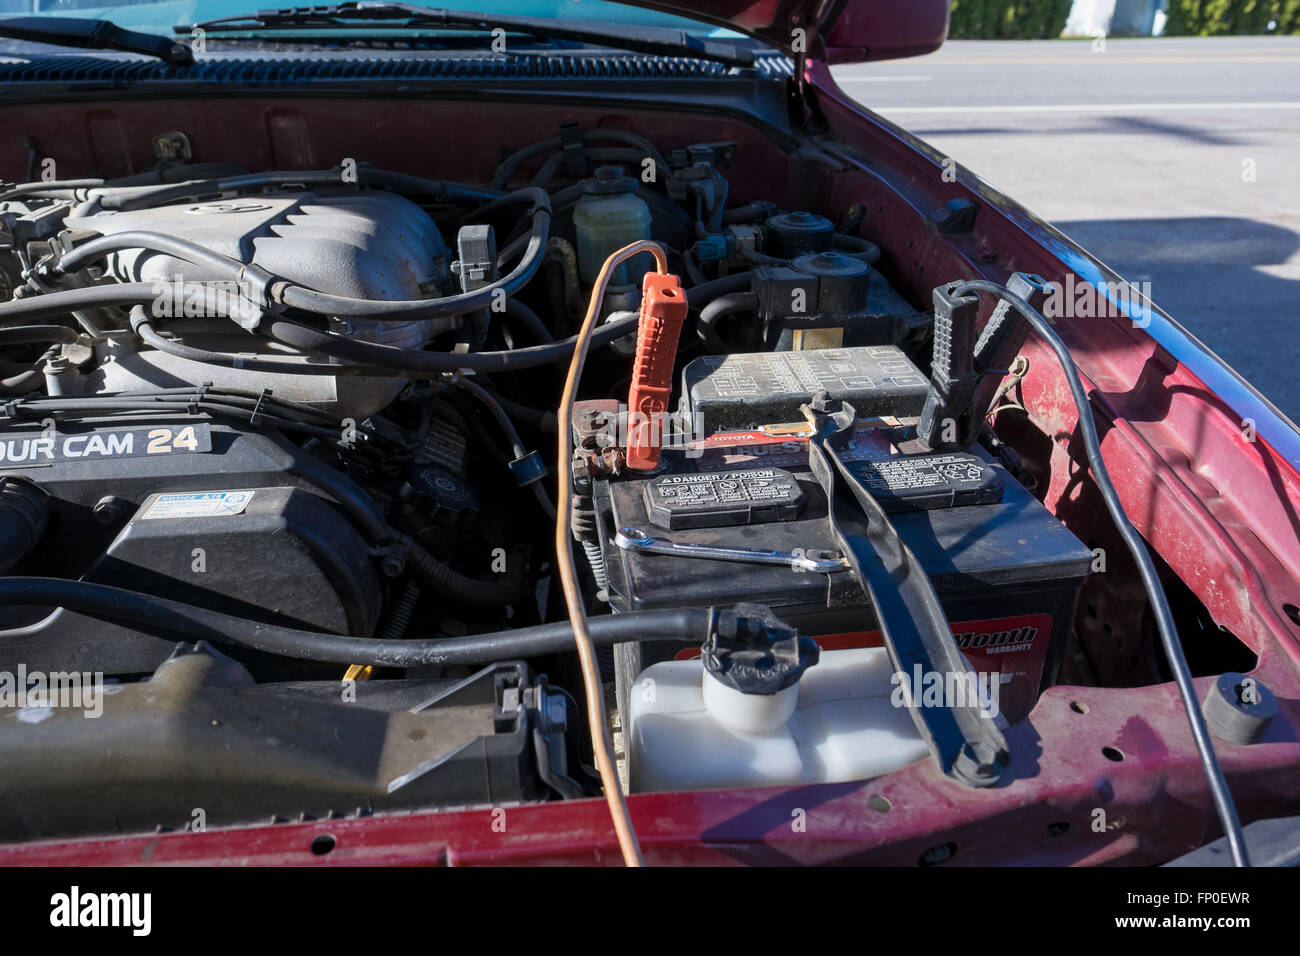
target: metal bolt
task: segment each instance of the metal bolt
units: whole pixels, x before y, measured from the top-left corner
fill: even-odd
[[[957,759],[958,769],[974,779],[986,780],[995,779],[999,776],[998,755],[996,751],[987,744],[981,743],[974,745],[967,743],[962,748]]]
[[[93,515],[98,522],[105,525],[112,524],[120,518],[125,511],[126,501],[116,496],[109,495],[101,498],[93,507]]]

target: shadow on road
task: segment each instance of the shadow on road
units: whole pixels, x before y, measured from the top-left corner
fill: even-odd
[[[1291,418],[1300,422],[1300,378],[1296,374],[1295,344],[1300,331],[1300,282],[1271,275],[1266,267],[1285,264],[1300,247],[1300,234],[1281,226],[1230,217],[1072,221],[1053,223],[1130,282],[1150,282],[1151,299],[1210,347]]]
[[[1099,116],[1083,117],[1077,125],[1065,126],[1051,125],[1051,136],[1110,134],[1115,135],[1133,134],[1147,136],[1161,136],[1199,145],[1216,146],[1236,146],[1244,142],[1241,138],[1227,135],[1194,125],[1164,121],[1141,116]],[[1015,136],[1038,135],[1035,131],[1022,125],[988,126],[962,126],[946,124],[940,127],[928,128],[908,126],[909,131],[923,139],[942,136],[989,136],[998,135]]]

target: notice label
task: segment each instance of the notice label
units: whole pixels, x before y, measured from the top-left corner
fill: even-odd
[[[142,518],[146,519],[189,518],[231,516],[242,514],[255,493],[251,491],[215,491],[209,492],[167,494],[158,496],[149,506]]]

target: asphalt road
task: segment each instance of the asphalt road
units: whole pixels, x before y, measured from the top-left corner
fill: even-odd
[[[1300,418],[1300,37],[1108,40],[1100,50],[1090,41],[951,41],[935,54],[915,59],[835,68],[836,80],[861,103],[910,130],[1072,237],[1131,282],[1150,281],[1152,299],[1216,352],[1295,422]]]

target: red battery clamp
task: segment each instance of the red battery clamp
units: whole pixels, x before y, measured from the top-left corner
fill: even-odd
[[[681,328],[688,311],[686,294],[676,276],[649,272],[644,276],[636,352],[631,385],[627,403],[628,417],[626,460],[628,469],[651,470],[658,465],[663,439],[664,421],[671,393],[676,351]]]

